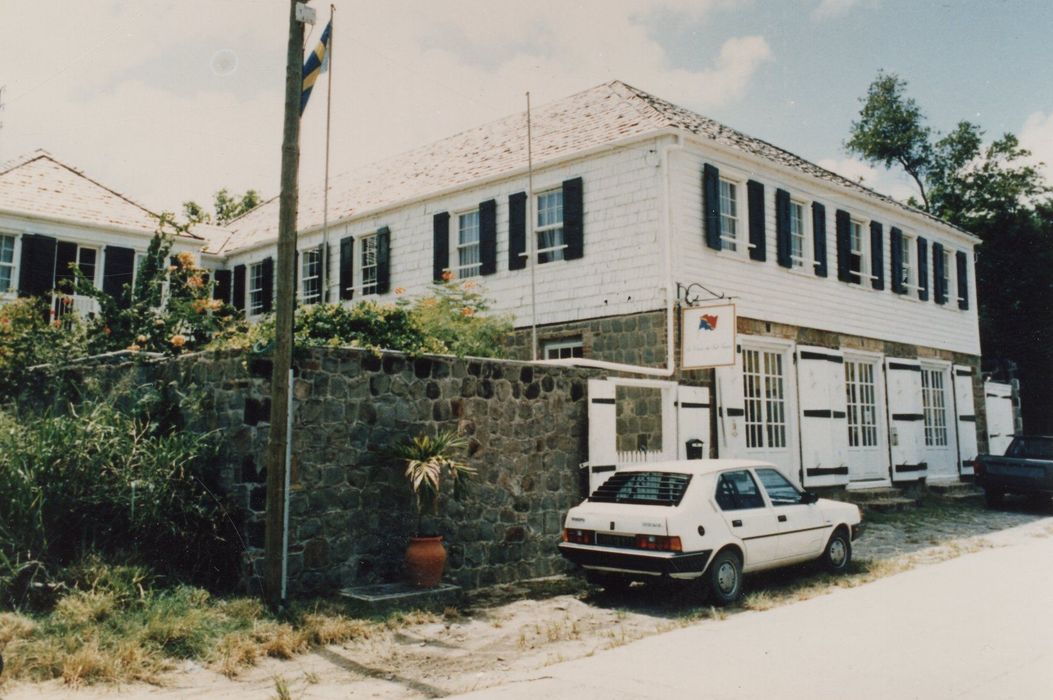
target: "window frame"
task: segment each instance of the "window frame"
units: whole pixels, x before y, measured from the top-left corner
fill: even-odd
[[[379,262],[377,258],[379,238],[377,232],[360,237],[356,242],[360,251],[356,257],[357,274],[356,279],[360,280],[358,287],[362,295],[377,295],[379,288]],[[372,255],[372,262],[367,265],[367,255]]]
[[[790,412],[794,408],[790,394],[790,366],[792,362],[784,348],[753,345],[743,345],[741,361],[745,440],[747,450],[792,449],[792,427]],[[778,377],[780,390],[775,397],[769,390],[769,383],[774,377]],[[747,361],[748,353],[757,353],[756,371],[751,371]],[[777,359],[778,374],[773,374],[766,359],[768,355]],[[751,376],[756,378],[756,395],[751,393]],[[777,420],[772,419],[776,407],[781,409]],[[780,444],[773,444],[776,435],[781,438]]]
[[[904,288],[904,297],[918,301],[917,295],[913,293],[918,289],[917,282],[918,278],[917,253],[917,237],[907,232],[901,232],[901,268],[898,272]],[[907,274],[907,278],[903,279],[904,270]]]
[[[246,282],[245,286],[246,300],[246,311],[249,316],[257,316],[263,314],[264,304],[264,296],[265,291],[263,287],[263,271],[264,261],[260,260],[249,264],[246,273]],[[253,296],[258,294],[258,299]]]
[[[811,228],[811,208],[810,203],[803,200],[791,198],[789,205],[790,209],[789,214],[790,225],[789,236],[791,271],[808,273],[812,273],[814,265],[813,237],[809,235]],[[794,256],[794,211],[795,207],[799,208],[801,214],[799,222],[800,229],[798,237],[801,243],[801,251],[799,256]]]
[[[765,499],[766,495],[755,477],[748,468],[742,468],[723,471],[716,474],[713,497],[718,509],[722,512],[734,512],[769,507]],[[734,493],[730,494],[736,503],[732,506],[726,508],[721,501],[721,490],[726,478],[733,474],[745,474],[749,482],[753,484],[757,498],[760,502],[759,506],[740,503],[740,498],[744,495],[739,492],[735,481],[728,481],[734,489]],[[751,496],[754,494],[745,494]]]
[[[582,358],[584,357],[584,343],[581,337],[552,339],[542,341],[542,359],[547,360]],[[553,350],[559,351],[559,356],[554,357],[550,357],[549,354]],[[562,350],[570,350],[571,354],[563,356]],[[575,354],[573,350],[580,350],[580,353]]]
[[[945,286],[944,289],[946,299],[945,303],[936,305],[951,309],[958,310],[957,300],[958,296],[956,274],[956,262],[954,254],[955,251],[945,243],[942,252],[943,260],[944,282]]]
[[[321,303],[323,295],[321,270],[322,264],[320,251],[316,248],[307,248],[299,251],[299,278],[300,282],[299,287],[300,303],[306,305]],[[317,289],[309,299],[307,286],[313,280],[317,285]],[[309,262],[313,257],[315,272],[312,276],[308,274],[308,268]]]
[[[11,262],[2,262],[2,255],[0,255],[0,269],[8,269],[8,284],[6,288],[0,286],[0,296],[12,294],[17,292],[18,256],[19,237],[16,234],[0,231],[0,253],[3,249],[3,241],[10,240]]]
[[[855,218],[850,218],[849,229],[849,271],[850,283],[854,284],[863,285],[865,281],[871,279],[871,275],[869,271],[869,240],[867,234],[868,230],[863,220]],[[859,251],[853,250],[853,234],[858,230]],[[852,270],[852,264],[858,255],[859,271]]]
[[[740,192],[742,188],[742,181],[727,177],[721,174],[718,179],[718,209],[719,237],[721,244],[719,252],[735,256],[747,255],[748,245],[744,244],[743,231],[746,224],[742,212]],[[734,211],[730,214],[725,212],[725,202],[728,198],[731,202]],[[734,230],[729,235],[726,231],[725,224],[729,220],[733,225]],[[731,189],[733,197],[725,198],[724,188],[726,184]]]
[[[944,365],[923,364],[921,368],[923,430],[924,436],[923,443],[925,448],[946,449],[954,446],[952,439],[950,407],[953,400],[949,395],[953,379],[949,376],[948,367]],[[939,377],[939,387],[935,387],[935,382],[931,382],[932,377]],[[932,398],[938,395],[940,399],[937,405]]]
[[[533,199],[534,233],[533,231],[537,257],[537,264],[545,264],[564,260],[567,247],[565,233],[565,213],[562,186],[537,192]],[[542,204],[542,199],[558,196],[558,206],[559,218],[558,223],[541,224]],[[553,235],[553,241],[550,245],[542,246],[542,235]]]
[[[880,447],[883,439],[881,413],[883,406],[881,399],[881,367],[876,358],[845,354],[843,365],[846,398],[846,423],[848,447],[851,450],[866,450]],[[870,373],[869,382],[864,381],[863,373],[858,370],[864,367],[869,368]],[[871,408],[871,421],[864,420],[864,408]],[[865,396],[867,387],[870,391],[870,397]],[[865,402],[868,397],[871,403]],[[850,377],[850,369],[854,376]]]
[[[770,467],[754,467],[754,471],[768,501],[772,507],[799,505],[803,505],[803,491],[797,488],[797,486],[781,472],[777,469]],[[780,486],[788,486],[796,496],[796,500],[792,501],[777,501],[772,494],[762,475],[764,472],[769,472],[777,476],[784,483]]]
[[[481,250],[481,223],[479,206],[475,208],[454,213],[455,225],[451,227],[451,258],[448,269],[459,279],[467,279],[480,276],[482,267]],[[462,242],[462,221],[474,215],[476,240],[467,244]],[[474,248],[476,261],[465,265],[462,258],[462,252]],[[465,271],[473,268],[471,272]]]

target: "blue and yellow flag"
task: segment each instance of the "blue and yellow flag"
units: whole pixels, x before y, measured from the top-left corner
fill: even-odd
[[[323,31],[320,41],[313,51],[309,54],[304,64],[302,74],[301,111],[302,116],[317,78],[328,69],[328,55],[331,37],[332,19]]]

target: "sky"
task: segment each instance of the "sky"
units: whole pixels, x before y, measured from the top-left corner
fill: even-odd
[[[880,69],[900,74],[935,129],[947,132],[961,119],[978,123],[991,138],[1011,131],[1047,165],[1043,173],[1053,182],[1053,7],[1046,0],[424,0],[334,0],[331,172],[347,171],[524,109],[526,91],[537,105],[616,79],[687,107],[902,199],[914,193],[905,177],[871,167],[845,154],[843,144],[868,86]],[[153,210],[178,211],[187,198],[208,204],[221,186],[239,193],[252,187],[267,197],[278,194],[288,5],[281,0],[0,0],[0,163],[41,147]],[[302,120],[301,185],[319,184],[323,172],[326,95],[323,75]],[[329,15],[328,3],[313,0],[319,18],[306,43],[313,47]]]

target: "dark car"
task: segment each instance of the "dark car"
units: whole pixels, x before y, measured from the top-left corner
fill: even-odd
[[[992,508],[1001,506],[1004,494],[1020,494],[1046,498],[1053,497],[1053,436],[1015,436],[1004,456],[980,455],[975,459],[974,468],[976,483],[984,489],[987,505]]]

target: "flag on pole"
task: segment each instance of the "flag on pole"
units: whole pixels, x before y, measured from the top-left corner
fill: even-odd
[[[303,67],[303,76],[300,112],[302,116],[317,78],[328,69],[329,57],[329,48],[331,35],[332,19],[330,19],[321,36],[319,43],[308,56]]]

